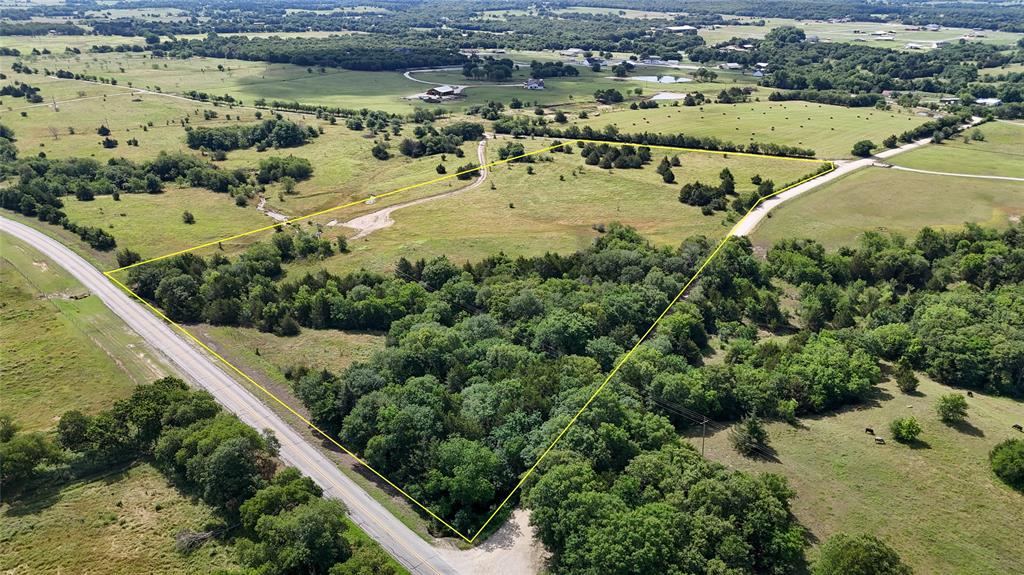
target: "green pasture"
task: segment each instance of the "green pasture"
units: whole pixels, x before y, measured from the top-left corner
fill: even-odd
[[[933,171],[1013,177],[1024,178],[1024,125],[1007,122],[989,122],[977,128],[984,136],[984,141],[976,141],[969,138],[974,130],[970,130],[959,137],[946,140],[942,144],[926,146],[894,157],[890,163],[905,167]]]
[[[5,234],[0,236],[0,302],[0,372],[0,394],[3,398],[2,412],[10,415],[26,430],[52,429],[61,414],[72,408],[91,413],[107,408],[116,399],[128,395],[136,384],[149,382],[168,373],[161,359],[94,295],[50,260],[19,240]]]
[[[648,238],[659,244],[676,245],[689,236],[702,233],[717,238],[729,231],[722,212],[706,217],[698,209],[678,202],[680,185],[689,181],[717,182],[720,171],[727,166],[734,174],[739,192],[751,190],[750,177],[757,173],[782,185],[815,170],[815,163],[716,154],[680,153],[681,166],[673,169],[678,182],[666,185],[655,171],[655,163],[668,152],[655,151],[655,162],[642,169],[605,170],[584,164],[577,148],[573,154],[543,153],[534,164],[506,164],[493,167],[483,185],[466,192],[397,210],[391,214],[395,224],[349,244],[352,253],[337,255],[322,262],[309,262],[293,266],[296,271],[324,267],[339,272],[366,267],[370,269],[390,269],[399,257],[426,258],[444,254],[459,262],[478,259],[497,252],[513,255],[538,255],[548,251],[567,253],[586,247],[599,234],[593,226],[618,221],[635,227]],[[501,138],[487,145],[492,161],[500,146],[510,140]],[[524,140],[530,150],[550,144],[545,140]],[[327,228],[328,235],[353,234],[342,226]],[[342,223],[348,219],[335,216]]]
[[[879,168],[865,168],[824,185],[786,202],[773,211],[770,218],[764,219],[751,237],[755,244],[767,247],[784,238],[812,238],[831,248],[854,244],[865,231],[897,232],[910,237],[924,227],[955,229],[967,222],[996,227],[1005,227],[1011,220],[1024,214],[1024,197],[1020,182],[976,179],[915,173]]]
[[[681,133],[693,136],[709,136],[740,144],[751,142],[774,143],[813,148],[820,158],[850,158],[852,145],[861,139],[871,139],[877,142],[892,134],[898,134],[922,123],[928,119],[895,111],[884,111],[871,108],[850,108],[798,101],[784,102],[768,102],[766,93],[761,92],[759,101],[737,104],[709,104],[702,106],[674,106],[669,102],[662,102],[659,108],[631,110],[620,104],[599,114],[591,113],[586,120],[572,119],[573,123],[598,129],[610,124],[625,133],[650,132],[670,134]]]
[[[812,533],[812,559],[820,545],[836,532],[874,534],[893,546],[916,573],[969,573],[973,575],[999,575],[1014,572],[1021,561],[1020,533],[1012,527],[1024,513],[1024,497],[998,480],[989,468],[988,451],[1005,438],[1021,436],[1010,425],[1021,422],[1024,404],[1012,399],[977,393],[968,400],[968,424],[955,428],[940,422],[934,409],[939,395],[958,391],[922,376],[918,393],[906,396],[891,381],[881,385],[875,398],[864,405],[821,416],[803,419],[797,427],[775,422],[768,425],[771,446],[776,450],[777,461],[753,460],[741,457],[729,445],[726,432],[715,433],[705,441],[706,456],[736,469],[782,474],[797,492],[792,504],[794,514]],[[890,420],[912,415],[922,424],[921,444],[911,447],[894,442],[887,432]],[[887,440],[887,445],[876,445],[864,427],[870,427]],[[690,439],[700,448],[700,429]]]

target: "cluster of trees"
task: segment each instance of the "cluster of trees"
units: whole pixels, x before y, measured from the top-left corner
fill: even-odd
[[[623,94],[618,90],[613,88],[598,90],[594,93],[594,97],[597,102],[604,104],[610,104],[622,102],[624,98]]]
[[[483,137],[485,127],[478,122],[459,121],[443,126],[439,131],[431,125],[418,125],[414,130],[414,134],[418,139],[404,138],[399,145],[399,150],[403,155],[411,157],[420,157],[430,155],[452,153],[461,158],[464,154],[460,146],[466,141],[474,141]]]
[[[187,128],[186,135],[186,144],[193,149],[201,149],[227,151],[248,148],[255,146],[259,152],[271,148],[284,148],[301,146],[320,135],[315,128],[283,119],[273,118],[255,124],[218,127],[209,127]]]
[[[169,377],[136,387],[131,396],[116,402],[111,408],[89,417],[76,409],[62,414],[53,436],[42,433],[19,433],[9,417],[0,416],[0,475],[7,486],[21,487],[35,476],[49,471],[51,482],[70,475],[58,467],[67,466],[71,474],[142,460],[152,461],[177,488],[213,507],[217,515],[204,532],[182,532],[177,537],[180,551],[193,553],[204,541],[215,537],[233,541],[246,573],[330,573],[367,572],[389,574],[394,572],[389,559],[375,548],[350,542],[344,534],[347,529],[344,504],[323,499],[320,487],[293,468],[277,469],[278,440],[268,431],[259,432],[222,410],[209,393],[190,390],[182,380]]]
[[[707,206],[714,210],[726,210],[726,197],[736,194],[735,180],[730,170],[724,167],[719,176],[720,182],[718,186],[714,186],[698,181],[688,183],[683,186],[679,195],[679,201],[685,204],[702,207]],[[766,186],[765,181],[760,184]]]
[[[768,96],[769,101],[787,101],[796,100],[849,107],[873,107],[886,100],[883,95],[870,93],[864,94],[852,94],[835,90],[820,90],[809,89],[805,90],[782,90],[774,91]]]
[[[289,178],[294,182],[308,179],[313,174],[313,168],[308,159],[289,155],[285,157],[276,156],[260,160],[256,177],[256,181],[263,184],[279,181],[285,178]]]
[[[580,153],[587,165],[594,165],[604,169],[619,168],[627,168],[639,169],[651,161],[651,152],[650,147],[626,145],[617,146],[606,144],[585,143],[581,146]]]
[[[468,61],[463,63],[462,72],[463,76],[479,80],[484,79],[494,81],[502,81],[511,78],[513,72],[516,68],[515,63],[510,59],[504,58],[500,59],[496,59],[490,56],[483,58],[474,55],[470,57]]]
[[[33,86],[25,82],[15,81],[12,84],[8,84],[0,88],[0,97],[9,96],[16,98],[24,98],[30,103],[39,103],[44,100],[39,94],[39,88]]]
[[[579,72],[577,67],[560,61],[553,61],[542,62],[534,60],[530,65],[531,77],[536,78],[563,77],[571,77],[578,76]]]
[[[1001,232],[969,225],[963,230],[943,232],[925,228],[912,240],[867,231],[857,247],[828,253],[814,241],[781,241],[767,253],[771,273],[801,288],[799,315],[809,329],[865,327],[858,335],[877,356],[893,361],[902,361],[945,384],[1019,397],[1024,396],[1024,347],[1018,343],[1024,338],[1024,306],[1020,305],[1024,294],[1024,230],[1018,225]]]

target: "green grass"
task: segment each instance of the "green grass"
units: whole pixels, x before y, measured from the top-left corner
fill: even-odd
[[[296,337],[281,337],[249,328],[225,326],[197,325],[189,329],[205,340],[211,340],[226,347],[235,356],[240,356],[250,365],[255,367],[279,384],[288,385],[284,375],[284,369],[295,366],[305,366],[315,370],[325,369],[338,373],[353,362],[368,360],[372,353],[384,346],[384,336],[361,333],[352,333],[333,330],[319,330],[305,329]]]
[[[1024,126],[1005,122],[990,122],[977,129],[985,135],[985,141],[970,141],[965,143],[962,137],[948,140],[939,145],[928,146],[899,155],[892,159],[893,164],[911,168],[934,171],[1014,177],[1024,177]]]
[[[795,26],[804,30],[807,35],[817,35],[821,40],[903,50],[907,43],[917,43],[930,50],[933,42],[940,40],[955,41],[962,35],[975,33],[967,28],[944,28],[937,32],[923,31],[906,31],[901,24],[858,22],[832,23],[821,21],[798,21],[793,19],[775,18],[765,18],[765,26],[718,26],[713,29],[702,29],[698,32],[710,45],[727,41],[734,37],[749,38],[763,38],[769,30],[782,26]],[[983,43],[1013,45],[1022,35],[1018,33],[985,31],[984,36],[973,40]],[[877,40],[870,33],[874,31],[892,31],[896,40]],[[727,16],[727,18],[750,22],[763,19],[755,18]],[[862,32],[855,34],[854,30]]]
[[[534,175],[526,174],[527,164],[507,164],[494,167],[484,185],[465,193],[398,210],[391,215],[396,224],[349,244],[352,253],[333,256],[325,261],[293,264],[294,272],[326,267],[338,273],[363,267],[381,270],[390,269],[399,257],[428,258],[444,254],[457,261],[475,260],[499,252],[514,255],[540,255],[549,250],[567,254],[587,246],[598,234],[592,226],[618,221],[635,227],[658,245],[676,245],[690,235],[703,234],[718,237],[727,232],[722,212],[704,217],[698,209],[678,202],[679,188],[686,181],[718,182],[718,173],[726,166],[734,173],[739,191],[751,190],[750,177],[756,173],[782,184],[812,171],[817,165],[810,163],[698,153],[680,153],[682,166],[674,169],[678,183],[665,185],[654,169],[663,152],[656,152],[654,162],[643,169],[604,170],[584,164],[577,148],[573,154],[549,153],[544,156],[551,160],[533,163]],[[506,137],[489,143],[488,150],[493,160]],[[548,145],[547,140],[523,140],[531,150]],[[327,228],[328,235],[352,234],[341,227]],[[332,215],[341,222],[350,219]]]
[[[11,415],[23,427],[30,430],[51,428],[62,413],[73,408],[92,414],[107,407],[115,400],[128,395],[136,384],[148,382],[169,373],[160,358],[94,296],[50,260],[17,239],[0,234],[0,302],[0,370],[4,374],[0,381],[0,393],[3,397],[2,411]]]
[[[631,110],[622,105],[574,122],[599,129],[609,124],[616,125],[621,132],[683,133],[692,136],[710,136],[740,144],[751,142],[786,144],[814,149],[820,158],[850,158],[852,145],[859,140],[870,139],[879,142],[890,134],[897,134],[923,123],[927,119],[892,111],[881,111],[870,108],[850,108],[797,101],[791,102],[774,102],[762,101],[742,104],[711,104],[699,107],[675,106],[663,102],[659,109]],[[767,94],[760,92],[759,96],[766,101]],[[690,90],[683,85],[682,91]]]
[[[131,574],[138,573],[183,574],[205,573],[235,567],[233,550],[214,539],[187,556],[175,550],[174,535],[183,529],[200,530],[215,516],[209,507],[182,496],[152,465],[140,464],[120,472],[40,492],[0,506],[0,570],[6,573],[25,573],[44,574],[85,573]]]
[[[836,180],[787,202],[774,210],[771,218],[763,220],[751,237],[755,244],[767,247],[784,238],[801,237],[815,239],[830,248],[853,244],[862,233],[870,230],[901,233],[910,237],[923,227],[957,229],[967,221],[993,227],[1005,227],[1013,217],[1024,215],[1024,199],[1020,182],[973,179],[906,172],[876,168],[866,168]]]
[[[119,248],[131,248],[146,258],[158,256],[228,236],[232,234],[272,224],[273,220],[255,210],[255,202],[244,208],[236,206],[228,194],[219,194],[206,189],[169,187],[163,194],[123,194],[116,203],[110,196],[101,196],[91,201],[79,201],[72,197],[65,199],[65,211],[71,220],[81,225],[96,226],[104,229],[115,237]],[[182,221],[183,210],[189,210],[195,217],[195,223],[190,225]],[[225,249],[250,243],[252,239],[245,238],[225,244]]]
[[[922,377],[919,395],[903,395],[891,381],[882,385],[881,399],[865,407],[803,420],[801,428],[775,422],[768,426],[772,446],[777,452],[778,462],[746,460],[731,449],[724,432],[707,439],[707,456],[739,470],[774,472],[786,476],[797,494],[792,503],[794,514],[815,536],[814,558],[818,546],[836,532],[875,534],[888,542],[917,573],[969,573],[973,575],[996,575],[1019,571],[1021,552],[1019,531],[1013,528],[1024,514],[1024,498],[999,481],[990,471],[987,458],[990,448],[1005,438],[1020,436],[1009,426],[1020,422],[1024,407],[1019,401],[977,394],[969,400],[969,425],[958,430],[942,424],[934,413],[937,397],[955,391]],[[915,449],[892,441],[887,430],[891,419],[913,415],[922,423],[921,448]],[[863,429],[870,426],[887,439],[887,445],[876,445]],[[700,448],[699,429],[693,441]]]

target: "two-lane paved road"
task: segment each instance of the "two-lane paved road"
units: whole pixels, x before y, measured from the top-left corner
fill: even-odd
[[[175,330],[117,287],[93,266],[62,244],[33,228],[0,216],[0,230],[28,243],[66,270],[97,296],[132,329],[138,333],[156,350],[160,351],[181,373],[212,394],[224,407],[255,428],[272,430],[281,443],[280,453],[283,460],[299,469],[322,486],[326,494],[342,501],[348,506],[350,517],[388,552],[414,574],[448,575],[471,572],[464,568],[457,570],[433,547],[411,531],[304,439],[258,398],[240,385],[196,346],[190,343]]]

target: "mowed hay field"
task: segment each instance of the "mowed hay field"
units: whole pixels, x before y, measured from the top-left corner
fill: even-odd
[[[751,460],[736,454],[723,431],[706,439],[707,457],[740,470],[777,473],[786,476],[797,495],[792,504],[795,515],[813,533],[815,549],[836,532],[875,534],[897,549],[901,557],[920,574],[943,574],[1002,575],[1019,572],[1024,560],[1019,524],[1024,512],[1024,497],[998,480],[989,468],[988,453],[993,446],[1006,438],[1022,436],[1010,426],[1024,421],[1024,404],[1018,401],[976,393],[968,400],[968,424],[953,429],[939,421],[934,409],[939,396],[948,393],[964,393],[922,377],[918,395],[903,395],[892,382],[881,384],[877,400],[859,408],[802,420],[797,428],[784,423],[769,423],[770,441],[779,461]],[[892,441],[887,426],[893,419],[913,415],[922,424],[921,444],[913,448]],[[887,445],[876,445],[864,429],[869,426],[886,439]],[[691,441],[700,448],[700,429],[691,435]]]
[[[853,144],[860,140],[869,139],[879,143],[887,136],[901,133],[924,122],[928,119],[895,111],[883,111],[872,108],[850,108],[798,101],[782,102],[761,101],[738,104],[710,104],[702,106],[674,106],[662,102],[659,108],[633,110],[620,106],[582,120],[575,119],[574,123],[600,129],[611,123],[624,133],[645,132],[715,137],[738,144],[753,142],[784,144],[814,149],[818,158],[850,158]],[[768,94],[760,93],[763,100]],[[687,91],[685,84],[680,91]]]
[[[0,505],[0,571],[13,574],[37,574],[98,573],[127,575],[141,573],[181,574],[204,573],[235,567],[233,550],[213,539],[191,554],[182,554],[175,549],[174,536],[184,529],[199,531],[214,517],[212,510],[181,495],[160,472],[148,464],[140,464],[106,475],[29,495]]]
[[[682,183],[699,180],[717,184],[720,171],[727,167],[733,172],[740,192],[754,189],[749,179],[757,173],[781,186],[816,170],[818,163],[706,153],[679,153],[681,165],[673,169],[678,182],[666,185],[655,169],[662,156],[673,152],[654,150],[653,161],[642,169],[604,169],[585,165],[574,142],[572,154],[545,152],[533,163],[502,164],[491,168],[484,184],[474,189],[391,212],[393,225],[349,243],[350,253],[315,262],[294,265],[296,271],[325,267],[338,273],[363,267],[381,270],[391,269],[399,257],[428,258],[444,254],[458,262],[478,259],[501,252],[511,255],[539,255],[549,251],[568,253],[587,247],[598,234],[594,226],[618,221],[635,227],[650,240],[661,245],[677,245],[690,235],[704,234],[717,239],[727,233],[730,224],[722,211],[705,217],[698,208],[679,203],[678,196]],[[511,139],[504,137],[488,142],[489,158],[496,161],[498,150]],[[519,140],[531,151],[551,144],[546,140]],[[327,228],[328,235],[354,235],[353,230],[338,226]],[[455,182],[452,191],[469,182]],[[348,221],[336,214],[339,223]]]
[[[989,122],[976,129],[984,135],[984,141],[969,140],[965,142],[963,137],[949,139],[938,145],[929,145],[895,157],[889,163],[910,168],[934,171],[1024,178],[1024,125],[1008,122]],[[971,130],[964,134],[969,137],[975,130]]]
[[[753,243],[767,248],[783,238],[812,238],[829,248],[853,244],[864,231],[896,232],[911,237],[924,227],[955,229],[968,222],[994,227],[1005,227],[1012,219],[1024,215],[1024,196],[1021,182],[977,179],[916,173],[880,168],[865,168],[829,183],[786,202],[772,211],[771,217],[763,219],[752,235]]]
[[[114,400],[128,395],[136,384],[149,382],[168,373],[161,359],[93,295],[49,259],[20,241],[2,233],[0,237],[0,340],[0,395],[3,399],[0,411],[10,415],[26,430],[51,429],[65,410],[78,409],[86,413],[94,413],[109,406]]]

